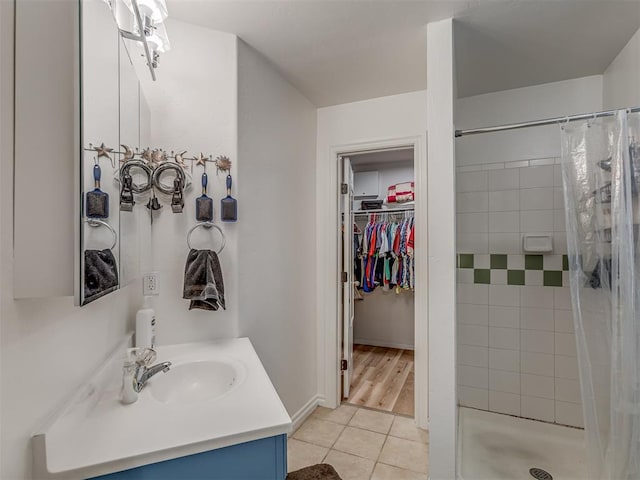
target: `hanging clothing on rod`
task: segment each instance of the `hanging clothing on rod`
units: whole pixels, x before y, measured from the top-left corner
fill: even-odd
[[[373,292],[377,286],[389,291],[395,288],[396,293],[406,290],[414,290],[414,234],[415,228],[413,212],[408,211],[400,213],[369,214],[367,225],[361,235],[354,234],[354,246],[357,244],[354,269],[356,278],[360,279],[360,288],[365,292]]]

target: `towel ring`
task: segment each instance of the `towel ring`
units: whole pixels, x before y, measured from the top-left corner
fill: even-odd
[[[222,252],[226,244],[226,238],[221,228],[213,223],[211,222],[199,222],[194,225],[188,232],[187,237],[187,245],[191,251],[193,248],[191,245],[190,241],[193,231],[199,227],[210,228],[212,227],[219,231],[220,235],[221,235],[222,241],[220,248],[216,253],[219,254]]]
[[[96,219],[85,219],[85,221],[89,226],[93,227],[97,227],[104,226],[111,232],[113,236],[113,243],[110,248],[110,250],[113,250],[117,244],[117,234],[115,230],[111,225],[106,222],[102,220]]]

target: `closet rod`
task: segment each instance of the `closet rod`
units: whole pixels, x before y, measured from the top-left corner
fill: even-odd
[[[366,215],[374,213],[394,213],[409,212],[413,212],[415,208],[411,207],[413,208],[410,208],[382,209],[363,210],[359,211],[352,211],[353,215]]]
[[[533,121],[489,127],[463,130],[455,130],[455,138],[471,135],[504,131],[541,126],[564,123],[564,122],[582,120],[612,116],[616,114],[618,110],[609,110],[600,112],[545,119]],[[631,113],[640,112],[640,107],[635,107],[626,110]]]

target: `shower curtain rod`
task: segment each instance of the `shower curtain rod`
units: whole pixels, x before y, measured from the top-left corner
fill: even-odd
[[[552,118],[526,122],[489,127],[463,130],[455,130],[455,138],[471,135],[504,131],[512,130],[531,127],[555,124],[570,121],[585,120],[593,118],[597,118],[611,116],[615,115],[618,110],[611,110],[599,112]],[[627,109],[631,113],[640,112],[640,107]]]

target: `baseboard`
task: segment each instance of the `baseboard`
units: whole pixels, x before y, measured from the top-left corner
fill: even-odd
[[[353,342],[356,344],[383,347],[400,349],[409,350],[415,350],[415,346],[411,345],[391,342],[366,339],[360,339],[354,338]]]
[[[288,435],[290,435],[306,420],[320,403],[324,401],[324,397],[320,395],[315,395],[301,408],[291,417],[292,421],[292,425]]]

